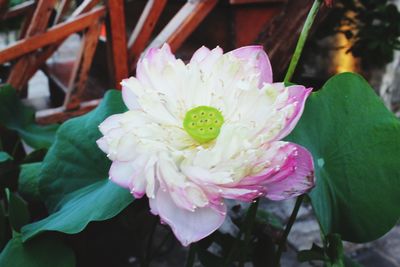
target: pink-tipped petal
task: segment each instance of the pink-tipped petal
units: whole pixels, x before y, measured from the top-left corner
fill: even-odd
[[[175,56],[171,52],[170,46],[166,43],[160,48],[151,48],[146,51],[144,55],[139,61],[137,65],[136,74],[137,79],[142,82],[146,84],[151,84],[151,78],[149,77],[146,64],[151,66],[160,70],[170,62],[176,60]]]
[[[255,66],[259,70],[260,74],[260,81],[259,85],[261,86],[265,83],[273,83],[273,76],[271,64],[269,59],[267,55],[262,46],[258,45],[252,46],[247,46],[239,48],[230,52],[235,56],[240,59],[254,61]]]
[[[304,193],[311,189],[314,185],[314,172],[311,154],[303,147],[291,143],[279,142],[274,143],[279,146],[279,150],[273,153],[273,158],[265,157],[265,169],[256,175],[245,177],[237,183],[227,184],[219,190],[223,197],[245,201],[250,201],[263,195],[273,200],[281,200],[293,197]],[[267,155],[270,151],[266,150]]]
[[[292,147],[295,149],[293,153],[294,157],[288,161],[289,167],[282,166],[282,170],[273,177],[266,181],[267,192],[266,197],[272,200],[282,200],[295,197],[305,193],[311,189],[315,185],[314,169],[312,156],[308,150],[296,144],[289,143],[288,146]]]
[[[221,226],[225,219],[226,209],[225,205],[220,205],[220,210],[216,210],[210,207],[198,208],[193,212],[177,207],[167,192],[159,190],[156,197],[157,207],[153,207],[152,210],[156,211],[164,222],[170,225],[175,235],[184,247],[192,243],[197,241],[211,234]],[[152,206],[154,206],[153,202]]]
[[[286,122],[284,127],[275,139],[276,140],[280,140],[287,136],[294,128],[297,123],[302,115],[307,97],[311,94],[313,88],[306,88],[300,85],[296,85],[288,87],[289,93],[289,97],[285,105],[294,104],[294,110],[290,117],[286,118]]]

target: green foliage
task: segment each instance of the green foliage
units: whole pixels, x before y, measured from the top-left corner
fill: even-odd
[[[75,258],[72,250],[65,246],[62,241],[54,237],[42,236],[29,242],[25,243],[22,242],[20,235],[16,235],[13,239],[11,239],[0,255],[0,266],[5,267],[58,267],[71,267],[75,266]]]
[[[36,199],[40,199],[39,186],[39,180],[41,167],[42,163],[40,162],[35,162],[37,163],[33,163],[23,164],[21,165],[21,169],[19,177],[19,181],[18,188],[19,192],[25,196],[29,196],[31,198]]]
[[[330,234],[324,238],[324,247],[321,247],[315,244],[312,245],[311,249],[299,251],[297,257],[299,262],[320,261],[324,262],[324,266],[331,267],[363,267],[360,264],[345,256],[342,241],[338,234]]]
[[[5,162],[9,160],[12,160],[13,159],[7,152],[1,151],[0,152],[0,163]]]
[[[19,232],[22,226],[28,223],[30,219],[29,212],[27,205],[27,204],[21,197],[7,189],[6,190],[7,199],[8,205],[8,216],[10,224],[14,231]]]
[[[337,4],[327,19],[326,26],[323,28],[324,34],[321,29],[320,34],[326,35],[326,29],[342,33],[348,38],[352,45],[349,50],[354,56],[362,58],[363,63],[371,65],[381,65],[392,61],[394,50],[400,50],[400,13],[395,5],[387,0],[337,0]]]
[[[116,91],[108,91],[101,104],[93,111],[81,117],[70,120],[62,125],[57,133],[55,142],[48,152],[43,162],[38,183],[39,194],[48,207],[50,215],[42,220],[26,226],[22,230],[23,240],[27,240],[39,233],[45,231],[58,231],[70,234],[80,232],[89,222],[105,220],[113,217],[132,202],[133,198],[129,191],[114,184],[108,178],[108,171],[110,167],[110,161],[102,151],[97,147],[96,140],[102,136],[97,127],[104,119],[113,114],[123,112],[127,109],[122,102],[121,93]]]
[[[0,88],[0,124],[8,128],[8,129],[16,131],[19,135],[27,144],[36,149],[47,148],[52,144],[58,125],[54,125],[40,126],[35,123],[35,118],[33,109],[25,106],[22,103],[19,99],[15,90],[11,86],[7,85]]]
[[[312,152],[314,158],[315,172],[317,179],[316,186],[310,194],[314,210],[325,234],[332,233],[339,233],[344,240],[355,242],[365,242],[373,240],[385,234],[393,227],[400,217],[400,210],[398,206],[400,199],[400,159],[399,155],[400,147],[400,122],[383,104],[363,78],[357,75],[349,73],[345,73],[331,78],[320,91],[311,95],[307,103],[303,116],[289,139],[304,146]]]

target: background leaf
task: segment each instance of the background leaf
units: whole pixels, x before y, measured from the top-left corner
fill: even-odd
[[[21,170],[19,176],[19,178],[18,189],[21,194],[25,196],[25,195],[35,199],[40,199],[39,186],[39,177],[42,163],[41,162],[38,162],[34,163],[23,164],[20,166]]]
[[[373,240],[385,234],[393,227],[400,217],[400,158],[400,122],[383,104],[365,80],[356,74],[344,73],[331,78],[319,92],[312,94],[307,102],[303,116],[295,129],[288,139],[304,146],[312,152],[314,158],[315,172],[317,179],[316,186],[310,194],[314,210],[325,234],[332,233],[339,233],[344,240],[356,242],[365,242]]]
[[[53,237],[42,236],[27,243],[22,243],[20,235],[18,235],[11,239],[8,243],[0,255],[0,266],[5,267],[71,267],[75,266],[75,258],[73,252],[60,241]]]
[[[102,136],[97,127],[103,120],[113,114],[124,112],[126,108],[122,101],[121,93],[117,91],[109,91],[96,109],[86,115],[68,121],[62,125],[57,133],[55,142],[48,152],[42,164],[39,183],[39,193],[49,209],[50,216],[32,224],[25,226],[22,231],[24,241],[43,231],[58,231],[71,234],[81,232],[89,222],[105,220],[113,217],[132,202],[134,198],[129,191],[120,187],[108,180],[108,173],[111,162],[101,150],[97,147],[96,140]]]
[[[0,163],[3,162],[10,160],[14,159],[7,153],[3,151],[0,151]]]
[[[16,131],[23,140],[30,146],[36,149],[45,148],[49,148],[53,141],[55,133],[59,125],[56,124],[44,126],[40,126],[35,123],[35,118],[33,109],[22,104],[15,91],[10,85],[6,85],[0,88],[0,124],[12,130]]]
[[[8,189],[6,189],[7,200],[8,204],[8,213],[9,221],[11,226],[15,231],[20,232],[21,227],[29,222],[30,218],[28,207],[26,202],[21,197],[16,194],[15,194]]]

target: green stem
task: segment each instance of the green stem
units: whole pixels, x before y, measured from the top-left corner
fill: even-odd
[[[14,159],[18,150],[18,148],[21,142],[21,140],[18,136],[18,139],[14,145],[13,149],[12,150],[12,151],[11,155]]]
[[[243,247],[241,251],[240,259],[238,267],[243,267],[246,256],[247,255],[248,247],[250,240],[252,230],[256,216],[259,202],[259,199],[256,199],[252,204],[249,209],[246,217],[246,221],[245,224],[246,228]]]
[[[304,195],[300,195],[297,199],[291,215],[285,229],[283,234],[279,242],[278,248],[276,256],[276,267],[280,267],[280,259],[284,249],[286,245],[287,238],[295,221],[304,198]]]
[[[194,243],[190,245],[189,251],[187,259],[186,264],[185,266],[188,267],[192,267],[194,264],[196,252],[196,244]]]
[[[308,15],[304,25],[297,43],[295,51],[291,59],[288,70],[284,79],[284,82],[288,82],[291,80],[303,50],[304,46],[309,34],[309,32],[317,14],[320,6],[322,2],[322,0],[315,0],[311,9]]]
[[[246,217],[241,228],[240,229],[239,233],[232,246],[224,262],[224,267],[230,266],[230,262],[231,263],[234,256],[239,248],[240,241],[244,231],[245,233],[245,239],[248,238],[248,243],[250,236],[252,227],[255,217],[258,206],[258,204],[259,200],[257,198],[251,205],[247,212]],[[244,247],[244,250],[248,249],[247,248],[247,243]],[[240,259],[242,262],[242,257]],[[240,255],[243,256],[243,254]],[[251,228],[250,226],[251,223]]]

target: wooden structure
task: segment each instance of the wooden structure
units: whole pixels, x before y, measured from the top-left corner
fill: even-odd
[[[146,0],[143,11],[140,15],[130,35],[126,35],[125,5],[123,0],[84,0],[71,14],[67,15],[71,5],[71,0],[44,0],[28,1],[21,5],[7,10],[7,0],[0,0],[0,19],[6,19],[17,16],[24,16],[25,21],[22,25],[20,39],[0,52],[0,64],[11,62],[12,66],[7,82],[11,84],[18,90],[24,90],[27,83],[37,70],[42,69],[48,77],[52,87],[60,88],[65,95],[62,106],[37,113],[38,120],[43,123],[57,122],[86,112],[96,106],[99,100],[94,100],[87,102],[82,102],[82,95],[86,87],[89,72],[99,39],[101,28],[104,21],[106,26],[106,42],[109,68],[110,86],[114,88],[119,88],[119,82],[123,79],[134,73],[137,62],[144,50],[150,47],[158,47],[166,42],[170,44],[172,50],[176,52],[193,33],[199,31],[201,21],[206,31],[195,35],[214,36],[216,40],[225,34],[225,38],[234,40],[224,48],[229,49],[261,41],[270,34],[265,32],[269,25],[275,25],[274,21],[282,11],[290,10],[290,5],[285,6],[286,0],[228,0],[220,4],[218,0],[190,0],[185,3],[161,27],[159,22],[171,3],[166,0]],[[63,70],[69,75],[62,75],[46,62],[67,38],[74,33],[81,33],[81,46],[77,54],[77,58]],[[229,8],[229,19],[233,22],[229,29],[221,29],[217,36],[213,33],[220,23],[220,17],[217,10],[221,8],[225,10]],[[293,14],[292,18],[300,23],[293,26],[296,31],[301,27],[300,22],[304,19],[305,13],[300,11],[300,15]],[[295,45],[286,43],[289,50]],[[300,10],[309,10],[307,4]],[[272,51],[276,51],[276,45],[272,44]],[[210,18],[203,23],[208,14]],[[273,59],[275,55],[270,53]]]

